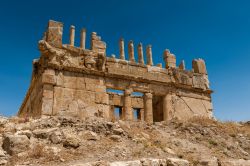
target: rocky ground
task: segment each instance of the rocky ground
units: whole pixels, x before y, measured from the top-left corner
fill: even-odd
[[[43,117],[40,119],[23,119],[15,117],[9,118],[0,117],[0,157],[0,165],[15,166],[35,166],[39,165],[46,166],[63,165],[82,166],[86,165],[91,166],[152,166],[186,166],[190,165],[209,166],[250,166],[250,124],[246,123],[238,123],[228,122],[224,123],[202,118],[195,118],[187,122],[182,122],[175,120],[169,123],[163,122],[158,122],[152,125],[148,125],[141,122],[127,122],[121,121],[113,122],[109,122],[99,118],[82,120],[68,117]]]

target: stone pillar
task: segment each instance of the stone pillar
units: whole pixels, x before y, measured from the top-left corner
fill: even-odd
[[[80,48],[85,49],[86,37],[86,30],[84,27],[81,31],[80,42]]]
[[[139,64],[144,64],[143,50],[143,48],[142,43],[139,43],[138,48],[138,60]]]
[[[197,73],[203,74],[207,74],[207,72],[205,62],[203,59],[194,59],[192,62],[192,67],[194,72]]]
[[[180,71],[181,70],[185,70],[185,62],[186,61],[182,60],[179,66]]]
[[[153,122],[153,113],[152,98],[152,94],[150,93],[145,93],[144,96],[144,120],[148,123],[152,124]]]
[[[135,62],[134,53],[134,45],[132,40],[130,40],[129,43],[128,47],[129,57],[129,61],[131,62]]]
[[[120,58],[120,59],[125,60],[125,56],[124,45],[124,40],[122,37],[119,42]]]
[[[131,96],[132,90],[130,89],[126,89],[124,92],[124,106],[125,120],[133,120],[133,114],[132,105]]]
[[[164,52],[163,56],[166,66],[166,68],[176,68],[176,58],[174,54],[171,54],[169,50],[167,48]]]
[[[171,110],[172,106],[171,108],[171,94],[166,94],[163,98],[163,119],[164,121],[168,121],[169,119],[169,114]]]
[[[47,28],[45,40],[51,45],[55,47],[60,47],[58,48],[62,47],[62,41],[63,27],[63,23],[54,21],[52,20],[50,20],[48,24],[48,28]]]
[[[70,45],[73,46],[74,46],[75,38],[75,26],[72,25],[70,28]]]
[[[153,66],[151,65],[153,65],[152,52],[152,46],[150,45],[148,45],[146,49],[147,59],[147,65]]]

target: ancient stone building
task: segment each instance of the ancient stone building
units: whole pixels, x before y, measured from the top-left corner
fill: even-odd
[[[194,59],[192,62],[192,69],[187,71],[183,60],[178,67],[176,64],[176,56],[166,49],[163,53],[164,67],[159,63],[154,67],[151,44],[144,49],[140,42],[136,48],[132,40],[128,44],[128,60],[125,59],[125,51],[124,40],[120,38],[119,45],[119,49],[120,53],[119,57],[106,55],[106,44],[97,33],[92,32],[91,37],[91,44],[90,48],[85,48],[86,30],[82,29],[80,35],[80,46],[75,46],[75,26],[70,26],[70,39],[69,44],[62,44],[63,30],[63,24],[55,21],[49,21],[48,26],[43,39],[39,41],[40,58],[33,61],[33,71],[31,83],[27,93],[18,113],[19,116],[26,116],[39,117],[42,115],[51,115],[76,116],[81,118],[85,118],[94,116],[103,117],[107,119],[139,120],[143,120],[149,123],[160,121],[166,121],[174,118],[183,119],[187,119],[194,116],[199,116],[212,117],[211,91],[209,87],[209,83],[205,63],[203,59]],[[138,53],[138,60],[135,59],[135,48]],[[116,90],[120,90],[118,94]]]

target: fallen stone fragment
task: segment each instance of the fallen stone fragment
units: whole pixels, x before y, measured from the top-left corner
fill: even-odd
[[[219,161],[220,166],[250,166],[250,160],[238,159],[230,159],[228,160],[223,160]]]
[[[33,131],[33,135],[37,138],[44,139],[49,138],[50,134],[58,129],[56,128],[51,128],[49,129],[37,129]]]
[[[111,134],[110,139],[117,142],[121,141],[121,137],[117,135],[112,135]]]
[[[71,136],[73,137],[67,137],[63,143],[63,146],[66,147],[78,148],[80,146],[80,142],[79,139],[75,138],[77,137]]]
[[[95,141],[100,139],[96,133],[91,131],[87,131],[83,133],[83,138],[85,138],[87,140],[95,140]]]
[[[20,153],[21,152],[25,151],[29,148],[30,142],[30,141],[26,135],[7,135],[6,137],[5,135],[3,142],[3,146],[2,146],[5,151],[9,154],[11,155]]]
[[[115,128],[114,130],[113,128],[113,133],[117,135],[122,135],[124,131],[122,130],[124,129],[119,128]]]
[[[50,135],[49,139],[52,143],[57,144],[61,143],[62,139],[62,135],[61,132],[57,131],[53,132],[50,134]]]

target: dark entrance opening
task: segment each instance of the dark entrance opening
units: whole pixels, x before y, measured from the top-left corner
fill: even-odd
[[[139,108],[133,108],[134,120],[141,120],[141,109]]]
[[[153,106],[153,120],[154,122],[158,122],[163,121],[163,97],[161,96],[153,96],[153,102],[152,100]]]
[[[115,119],[118,119],[116,120],[122,119],[122,107],[118,106],[114,106],[114,115]]]

